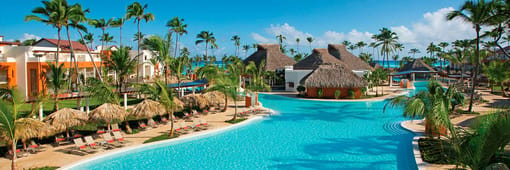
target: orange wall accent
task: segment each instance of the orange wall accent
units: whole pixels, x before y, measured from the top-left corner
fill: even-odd
[[[355,98],[360,98],[361,94],[361,88],[321,88],[319,89],[323,89],[323,94],[322,98],[333,98],[336,96],[334,95],[336,90],[340,90],[341,94],[340,93],[340,98],[346,98],[350,97],[349,94],[349,89],[353,89],[355,93]],[[318,98],[318,94],[317,92],[319,88],[313,87],[307,87],[306,89],[306,93],[308,97]]]
[[[12,87],[16,85],[16,63],[14,62],[3,62],[1,63],[0,64],[0,69],[5,70],[7,70],[7,77],[8,81],[7,85],[8,87]]]

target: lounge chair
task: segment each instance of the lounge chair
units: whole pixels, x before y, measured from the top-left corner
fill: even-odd
[[[156,128],[158,125],[156,121],[155,122],[152,118],[148,120],[147,124],[153,128]]]
[[[122,130],[120,129],[118,124],[112,124],[111,127],[113,132],[120,131]]]
[[[91,148],[86,146],[88,145],[86,145],[83,141],[82,138],[76,138],[72,140],[74,141],[74,142],[77,150],[82,151],[88,153],[94,153],[97,151]]]
[[[196,131],[204,130],[201,126],[200,121],[199,123],[198,119],[193,119],[193,123],[192,128],[193,129]]]
[[[60,136],[55,136],[55,143],[57,146],[71,143],[62,135],[58,135]]]
[[[40,145],[36,143],[34,143],[36,142],[32,140],[31,142],[30,140],[30,144],[26,150],[31,153],[40,152],[45,151],[45,148]]]
[[[84,139],[87,145],[92,148],[95,149],[99,149],[102,148],[98,146],[98,145],[94,140],[92,136],[85,136]]]
[[[202,125],[207,127],[208,126],[209,126],[206,120],[205,119],[201,119],[199,120]]]
[[[192,129],[188,126],[187,126],[185,122],[181,122],[180,125],[182,126],[180,126],[183,130],[185,132],[190,132],[191,130]]]
[[[16,149],[16,157],[19,158],[25,157],[29,155],[28,153],[23,151],[20,149]],[[5,155],[8,159],[12,159],[13,152],[11,151],[13,150],[9,150],[7,154]]]
[[[145,130],[149,128],[147,126],[144,122],[140,121],[138,123],[140,128],[142,129],[140,130]]]
[[[114,138],[116,140],[120,143],[123,144],[127,143],[126,139],[125,141],[121,133],[119,132],[113,132]]]
[[[102,135],[104,136],[103,137],[104,139],[106,144],[114,147],[122,147],[124,146],[120,143],[115,141],[112,137],[110,133],[106,133]]]
[[[166,117],[162,117],[161,120],[161,121],[163,124],[167,124],[168,123],[168,119]]]

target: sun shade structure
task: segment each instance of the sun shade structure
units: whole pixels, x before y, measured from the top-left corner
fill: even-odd
[[[135,106],[133,110],[130,113],[130,115],[135,117],[138,118],[151,118],[158,115],[162,115],[166,114],[166,112],[164,106],[157,102],[149,99],[146,99]]]
[[[281,52],[279,44],[258,44],[258,50],[251,55],[243,61],[246,64],[250,62],[251,61],[255,62],[256,65],[259,66],[262,60],[265,60],[266,64],[264,68],[263,67],[264,71],[274,71],[280,69],[284,69],[286,65],[287,66],[291,66],[295,64],[296,62],[285,54]]]
[[[329,43],[328,48],[329,53],[341,61],[346,64],[353,70],[374,70],[374,68],[370,66],[370,65],[354,55],[347,50],[345,45],[335,44],[330,44]]]
[[[312,54],[308,56],[299,62],[294,65],[294,69],[299,70],[313,70],[319,67],[319,65],[326,64],[331,64],[344,65],[344,63],[330,54],[329,53],[327,49],[319,48],[317,48],[312,51]]]
[[[124,110],[124,108],[118,105],[109,103],[105,103],[97,108],[90,112],[89,116],[90,120],[95,121],[108,123],[125,120],[126,116],[128,115],[127,111]]]
[[[16,126],[15,133],[17,138],[23,141],[33,138],[38,137],[36,138],[41,138],[46,137],[52,135],[55,131],[55,129],[47,124],[39,120],[31,118],[21,118],[16,121]]]
[[[46,117],[44,121],[51,125],[55,130],[59,132],[66,131],[66,134],[69,138],[69,128],[76,126],[83,125],[87,122],[89,118],[86,113],[79,110],[77,110],[69,108],[63,108],[53,113]]]
[[[201,109],[202,109],[206,108],[208,104],[206,99],[202,96],[197,94],[190,94],[185,96],[182,99],[182,100],[186,106],[187,104],[190,108],[191,107],[195,106]]]
[[[208,101],[209,106],[214,106],[219,107],[220,104],[224,104],[225,96],[223,93],[217,91],[213,91],[211,92],[207,92],[201,95]]]
[[[416,59],[411,62],[407,63],[401,68],[399,72],[391,74],[391,77],[401,76],[402,78],[409,79],[413,81],[417,80],[415,79],[422,80],[427,80],[431,78],[434,74],[437,74],[437,71],[433,68],[420,59]]]
[[[176,107],[174,111],[182,111],[184,108],[184,102],[179,99],[176,97],[174,97],[173,100],[174,104],[175,102]]]
[[[354,73],[345,66],[344,65],[330,64],[321,65],[316,69],[312,72],[303,78],[299,83],[302,84],[306,87],[306,93],[308,97],[330,98],[334,98],[336,90],[340,91],[340,97],[348,97],[359,98],[361,95],[361,88],[366,87],[368,83],[365,80]]]

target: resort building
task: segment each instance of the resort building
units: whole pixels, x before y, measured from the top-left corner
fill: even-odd
[[[156,58],[156,57],[152,51],[148,50],[141,50],[140,52],[140,56],[138,59],[138,65],[135,71],[135,72],[138,71],[138,76],[139,76],[141,80],[152,80],[156,75],[162,71],[159,67],[159,63],[152,63],[151,60],[152,58]],[[138,55],[138,51],[136,50],[130,50],[129,55],[131,56],[130,57],[134,58]],[[132,78],[136,79],[136,73],[129,77]]]
[[[16,75],[15,77],[16,69],[16,61],[15,59],[11,57],[7,57],[6,52],[5,47],[12,46],[17,46],[21,44],[22,43],[16,42],[8,42],[3,40],[3,36],[0,36],[0,88],[11,87],[15,85],[16,83]]]
[[[421,80],[428,80],[433,77],[437,76],[438,72],[433,68],[420,59],[414,59],[413,61],[405,64],[404,67],[399,70],[399,72],[393,73],[390,76],[390,86],[392,86],[393,80],[395,77],[399,77],[396,79],[407,79],[412,81]]]
[[[243,61],[246,65],[252,60],[258,67],[263,60],[265,61],[265,66],[263,67],[264,71],[270,71],[275,72],[276,76],[279,76],[283,80],[286,68],[295,64],[296,62],[291,58],[285,54],[286,53],[281,52],[279,44],[258,44],[257,51],[252,54],[247,58]],[[276,81],[270,85],[274,88],[281,88],[281,89],[285,88],[285,81]]]
[[[325,65],[320,65],[312,72],[304,77],[300,82],[302,84],[306,87],[306,96],[314,98],[359,98],[361,95],[361,88],[366,87],[368,83],[362,78],[353,72],[344,64],[323,64]]]
[[[510,54],[510,46],[507,46],[502,49],[499,49],[499,48],[494,51],[491,56],[489,56],[483,59],[484,64],[485,63],[496,60],[499,61],[505,61],[510,60],[510,57],[506,55],[508,54]],[[506,51],[506,54],[505,53]]]
[[[300,82],[303,78],[321,65],[326,64],[337,64],[344,65],[346,69],[350,70],[361,78],[361,77],[374,69],[371,66],[352,54],[346,49],[344,45],[329,44],[327,49],[314,49],[311,55],[308,56],[295,65],[286,67],[285,74],[285,80],[286,84],[285,91],[289,91],[296,92]]]

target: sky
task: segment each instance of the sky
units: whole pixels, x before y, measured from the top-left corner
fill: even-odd
[[[213,32],[219,46],[213,53],[217,56],[234,54],[234,43],[230,40],[233,35],[240,35],[242,44],[265,43],[276,43],[276,35],[283,34],[287,39],[285,43],[287,47],[297,49],[296,37],[301,39],[299,51],[306,53],[311,53],[310,45],[304,40],[310,36],[315,37],[311,48],[327,48],[327,43],[340,43],[345,40],[353,42],[363,41],[367,43],[372,41],[370,37],[384,27],[392,29],[399,37],[399,42],[404,44],[405,48],[401,56],[410,55],[406,52],[413,48],[418,48],[423,52],[418,56],[424,56],[426,46],[431,42],[438,43],[443,41],[450,42],[459,39],[474,38],[474,32],[472,26],[459,20],[448,21],[444,18],[448,12],[459,8],[464,1],[460,0],[260,0],[256,1],[224,0],[213,1],[207,0],[177,1],[150,0],[138,2],[149,5],[147,11],[155,14],[155,21],[141,23],[141,32],[147,35],[156,35],[163,36],[167,31],[166,22],[176,16],[183,18],[188,27],[188,34],[181,38],[181,47],[187,47],[193,55],[204,53],[204,45],[195,45],[196,35],[201,31],[208,31]],[[4,40],[23,40],[33,38],[57,38],[57,30],[49,25],[33,21],[25,22],[24,17],[31,14],[31,10],[42,5],[41,1],[35,0],[3,0],[4,4],[9,4],[9,7],[5,7],[0,10],[0,35],[4,35]],[[130,0],[68,0],[69,4],[79,3],[85,8],[91,9],[88,18],[103,18],[120,17],[124,15],[127,6],[136,1]],[[123,44],[136,46],[136,42],[132,41],[133,35],[137,32],[135,23],[130,19],[123,28]],[[99,37],[101,30],[89,27],[89,31],[97,37],[94,45],[100,45]],[[111,28],[106,31],[114,36],[117,43],[119,43],[119,28]],[[77,41],[79,35],[75,30],[71,30],[71,37]],[[246,57],[243,50],[239,57]],[[252,53],[255,49],[250,49],[248,55]],[[359,49],[353,53],[360,53]],[[370,49],[366,46],[365,51]]]

